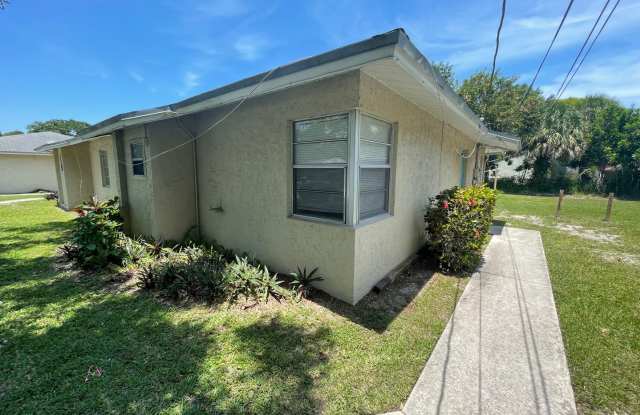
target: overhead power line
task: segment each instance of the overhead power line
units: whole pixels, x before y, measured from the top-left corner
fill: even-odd
[[[576,74],[580,69],[585,60],[588,55],[609,21],[615,10],[619,4],[621,0],[617,0],[594,38],[583,56],[577,67],[567,82],[564,87],[560,92],[557,98],[558,100],[566,90]]]
[[[558,97],[568,79],[572,72],[576,64],[580,58],[594,31],[601,19],[606,9],[609,4],[610,0],[606,0],[606,1],[596,20],[588,34],[579,51],[572,63],[570,68],[563,80],[555,95],[557,97]]]
[[[502,28],[506,11],[506,0],[503,0],[502,3],[501,15],[497,31],[496,40],[496,45],[493,57],[492,69],[491,74],[489,86],[490,90],[492,88],[496,67],[496,62],[499,48],[500,40],[500,35]]]
[[[547,58],[555,42],[560,31],[573,4],[574,0],[570,0],[568,5],[564,13],[559,25],[547,50],[532,80],[529,85],[527,90],[522,99],[519,105],[519,109],[526,99],[528,95],[532,89]]]

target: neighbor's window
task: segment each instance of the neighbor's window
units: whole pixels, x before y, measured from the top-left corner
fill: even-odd
[[[144,144],[141,142],[135,142],[130,145],[132,164],[132,171],[134,176],[145,176],[144,149]]]
[[[294,214],[345,222],[346,181],[348,157],[349,119],[348,114],[294,122],[293,151],[293,210]]]
[[[359,220],[365,219],[388,212],[389,199],[390,165],[392,128],[390,124],[362,114],[360,120],[359,155],[358,159],[359,163]]]
[[[108,161],[108,156],[106,150],[99,150],[99,158],[101,173],[102,187],[110,187],[110,181]]]

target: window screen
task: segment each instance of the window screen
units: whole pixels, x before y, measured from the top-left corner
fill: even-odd
[[[296,214],[333,220],[341,222],[345,222],[345,181],[348,159],[348,138],[349,128],[348,115],[342,115],[295,122],[293,139],[294,195],[293,211]]]
[[[390,124],[362,114],[360,121],[359,154],[359,218],[364,219],[388,212],[390,165],[390,160],[392,128]]]
[[[110,187],[110,181],[108,161],[108,156],[106,151],[100,149],[99,154],[99,160],[101,172],[102,187]]]
[[[132,171],[133,175],[138,176],[145,176],[144,151],[144,144],[141,142],[135,142],[130,145],[132,165]]]

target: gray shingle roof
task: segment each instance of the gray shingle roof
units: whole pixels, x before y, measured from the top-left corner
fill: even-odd
[[[72,138],[72,137],[55,132],[40,132],[36,133],[30,133],[5,136],[0,136],[0,153],[33,153],[46,154],[48,151],[35,151],[36,148],[40,146]]]

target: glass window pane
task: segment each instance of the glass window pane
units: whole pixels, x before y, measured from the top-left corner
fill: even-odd
[[[346,164],[348,159],[348,152],[347,141],[336,141],[338,142],[306,143],[294,144],[294,164]]]
[[[390,172],[388,168],[361,168],[359,176],[359,209],[360,219],[364,219],[369,217],[388,212],[388,202],[389,176]]]
[[[368,142],[360,140],[360,144],[359,157],[360,162],[364,163],[377,164],[389,164],[389,151],[390,147],[388,145]]]
[[[304,142],[330,140],[347,140],[348,136],[348,115],[343,115],[298,122],[294,123],[294,142]]]
[[[108,164],[108,159],[106,151],[100,149],[99,154],[99,159],[100,163],[101,173],[102,186],[105,187],[109,187],[110,185],[109,169]]]
[[[378,215],[387,212],[387,191],[375,191],[373,192],[361,193],[360,198],[359,211],[360,215],[360,219],[364,219]]]
[[[294,171],[294,213],[302,215],[335,220],[344,222],[344,184],[344,168],[334,169],[296,169]]]
[[[362,139],[374,141],[389,144],[391,143],[391,135],[392,129],[390,124],[362,114],[361,118],[360,135]]]
[[[143,144],[139,143],[132,143],[130,147],[131,147],[131,158],[133,159],[140,158],[144,158],[144,149]]]
[[[133,175],[145,175],[144,161],[140,160],[136,160],[134,161],[133,162]]]
[[[295,184],[297,190],[302,190],[319,191],[339,193],[342,194],[344,191],[344,169],[322,169],[294,168]]]

